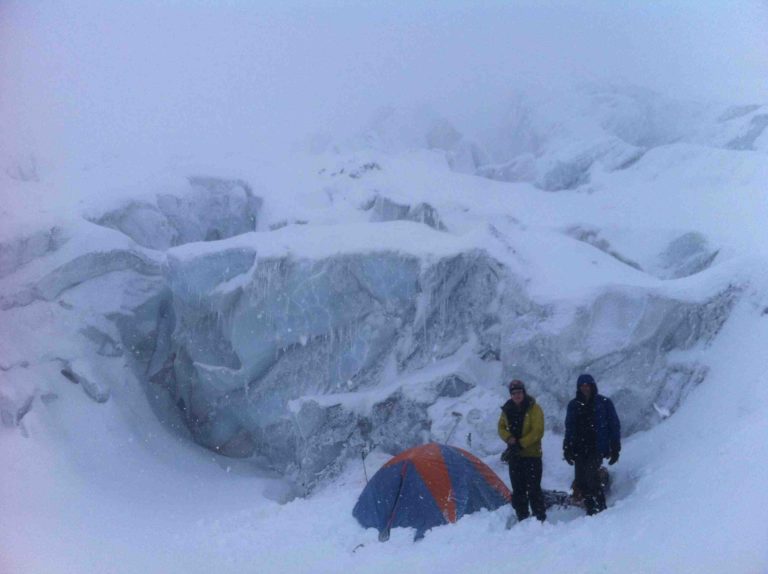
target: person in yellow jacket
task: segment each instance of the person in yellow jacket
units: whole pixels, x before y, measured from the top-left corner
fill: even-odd
[[[519,521],[526,519],[532,514],[542,522],[546,519],[545,506],[541,488],[542,466],[542,456],[541,441],[544,431],[544,418],[542,410],[533,397],[527,394],[524,383],[519,380],[512,380],[508,386],[510,398],[501,408],[502,412],[498,424],[498,434],[507,445],[505,456],[509,464],[509,472],[512,489],[512,505]]]

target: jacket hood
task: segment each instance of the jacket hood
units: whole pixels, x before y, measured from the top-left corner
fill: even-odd
[[[581,394],[579,391],[580,386],[585,383],[591,386],[592,390],[592,399],[598,394],[598,388],[594,379],[591,375],[587,374],[583,374],[578,377],[576,384],[576,398],[581,398]]]

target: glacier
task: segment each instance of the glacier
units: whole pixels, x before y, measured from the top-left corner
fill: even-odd
[[[393,133],[364,149],[323,153],[237,177],[173,175],[145,187],[125,187],[111,199],[98,198],[64,218],[25,222],[19,233],[0,236],[0,311],[5,315],[4,353],[0,363],[0,431],[29,440],[45,426],[85,417],[94,428],[77,436],[77,461],[89,450],[135,452],[111,432],[114,420],[124,421],[142,444],[155,445],[159,437],[209,453],[224,472],[268,472],[276,482],[265,496],[283,503],[299,496],[313,504],[362,467],[372,471],[389,456],[426,441],[451,441],[494,463],[502,447],[494,429],[508,379],[522,378],[545,412],[548,480],[567,480],[557,460],[564,415],[578,374],[590,371],[621,414],[624,439],[633,445],[677,420],[720,368],[710,355],[734,314],[760,299],[755,277],[740,252],[759,232],[753,224],[727,228],[706,214],[714,210],[732,219],[743,213],[761,214],[758,198],[746,193],[768,176],[760,150],[727,144],[748,131],[761,107],[721,112],[718,137],[700,142],[630,137],[632,122],[607,137],[559,146],[549,135],[519,136],[544,148],[525,152],[502,169],[522,169],[526,177],[490,173],[490,155],[439,118],[414,126],[425,131],[418,151],[393,150]],[[660,212],[647,191],[661,178],[680,207]],[[639,478],[633,473],[618,474],[615,504],[630,501]],[[713,208],[693,203],[703,185],[730,189]],[[462,145],[474,149],[466,163],[456,163]],[[622,189],[622,213],[615,209],[614,185]],[[294,201],[281,194],[286,186],[302,190]],[[580,158],[574,171],[566,157]],[[76,430],[58,426],[64,437]],[[110,474],[114,463],[95,472]],[[724,175],[723,162],[737,177]]]
[[[734,284],[712,284],[694,300],[662,287],[602,288],[587,297],[558,302],[536,301],[525,289],[518,262],[510,259],[509,242],[495,229],[460,239],[419,222],[396,221],[346,226],[303,226],[242,235],[205,244],[194,243],[168,250],[162,280],[153,279],[139,305],[115,315],[122,347],[130,348],[136,375],[167,392],[196,442],[229,457],[254,457],[300,484],[305,492],[342,471],[347,460],[377,447],[391,453],[442,436],[456,404],[466,401],[465,392],[479,401],[499,400],[503,381],[516,376],[526,380],[544,408],[550,428],[561,431],[564,408],[573,393],[572,382],[580,372],[592,371],[621,410],[626,434],[648,429],[674,412],[691,390],[706,377],[707,367],[697,358],[725,321],[741,287]],[[461,436],[476,436],[475,447],[492,453],[497,447],[486,429],[493,424],[486,415],[467,417],[461,424]],[[396,382],[415,375],[411,383]],[[365,238],[350,244],[348,237]]]
[[[303,208],[281,201],[274,184],[210,176],[173,178],[148,188],[124,190],[114,201],[96,201],[80,213],[81,223],[61,222],[1,242],[0,309],[16,313],[48,303],[81,315],[74,336],[94,354],[88,361],[69,348],[47,353],[57,373],[98,405],[109,401],[115,390],[101,370],[129,369],[157,417],[172,430],[223,456],[250,459],[289,478],[306,494],[341,473],[350,459],[375,450],[391,453],[456,432],[456,440],[488,456],[500,448],[492,430],[495,404],[504,400],[503,382],[513,377],[524,379],[545,410],[548,427],[559,433],[577,374],[591,371],[621,411],[626,436],[651,428],[674,414],[710,371],[705,353],[746,288],[746,280],[727,276],[729,250],[717,228],[685,229],[677,220],[649,235],[596,210],[591,219],[576,219],[555,208],[549,230],[533,228],[525,210],[536,209],[532,194],[485,185],[486,201],[469,202],[454,172],[504,180],[482,167],[493,154],[477,152],[470,170],[455,164],[457,150],[469,141],[446,120],[428,114],[417,120],[388,110],[365,135],[366,150],[315,156],[304,170],[313,172]],[[516,133],[517,150],[540,166],[574,152],[585,165],[575,171],[565,165],[541,172],[529,162],[532,188],[567,191],[581,186],[593,191],[630,173],[634,182],[652,178],[677,156],[703,162],[712,154],[755,154],[726,144],[740,133],[731,123],[749,131],[761,107],[721,112],[714,122],[728,132],[707,148],[676,141],[716,113],[706,107],[679,114],[674,135],[652,132],[639,118],[658,112],[660,123],[674,105],[619,91],[581,94],[576,110],[608,104],[612,111],[590,132],[603,135],[555,146],[565,136],[527,111],[517,125],[540,131]],[[44,397],[57,392],[24,385],[2,395],[3,420],[19,422]],[[430,153],[411,157],[393,149],[404,133]],[[20,353],[3,368],[11,373],[30,361]],[[104,288],[112,294],[91,303],[87,292]],[[572,254],[570,265],[554,264],[563,249]],[[569,269],[593,269],[574,283]],[[539,185],[538,176],[570,182]],[[738,162],[748,166],[754,158],[740,155]],[[603,174],[590,170],[599,160]]]
[[[259,454],[283,472],[300,471],[302,484],[311,484],[372,439],[363,429],[375,429],[376,443],[394,451],[421,442],[430,426],[425,404],[410,400],[397,389],[371,406],[370,412],[352,413],[342,405],[312,406],[306,402],[294,413],[290,402],[309,396],[331,396],[374,389],[401,372],[415,370],[453,354],[473,340],[480,346],[492,346],[492,318],[487,314],[496,296],[500,266],[480,250],[458,249],[456,240],[415,222],[376,223],[371,245],[359,253],[343,239],[360,234],[361,228],[309,228],[243,236],[216,244],[216,251],[179,248],[170,252],[166,271],[175,327],[163,329],[171,339],[157,346],[163,355],[149,357],[149,364],[162,366],[162,372],[149,375],[172,393],[197,441],[232,457]],[[444,257],[403,247],[402,237],[445,253]],[[329,252],[323,257],[306,257],[300,253],[307,246]],[[271,245],[286,242],[277,254]],[[457,314],[446,309],[463,309]]]

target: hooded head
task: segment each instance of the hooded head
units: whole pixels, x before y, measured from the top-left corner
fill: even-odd
[[[577,390],[576,396],[578,398],[586,396],[586,393],[582,391],[582,387],[587,388],[588,386],[591,390],[589,398],[594,398],[598,393],[597,385],[593,377],[589,374],[582,374],[578,377],[576,385]]]

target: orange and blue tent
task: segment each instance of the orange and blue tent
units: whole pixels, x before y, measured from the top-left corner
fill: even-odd
[[[379,540],[387,540],[392,527],[410,527],[416,529],[416,539],[421,538],[428,529],[438,525],[454,522],[463,516],[484,508],[494,510],[510,502],[510,492],[502,481],[491,469],[475,456],[459,448],[443,444],[430,443],[406,450],[388,461],[373,476],[361,494],[353,510],[353,515],[363,527],[379,529]]]

